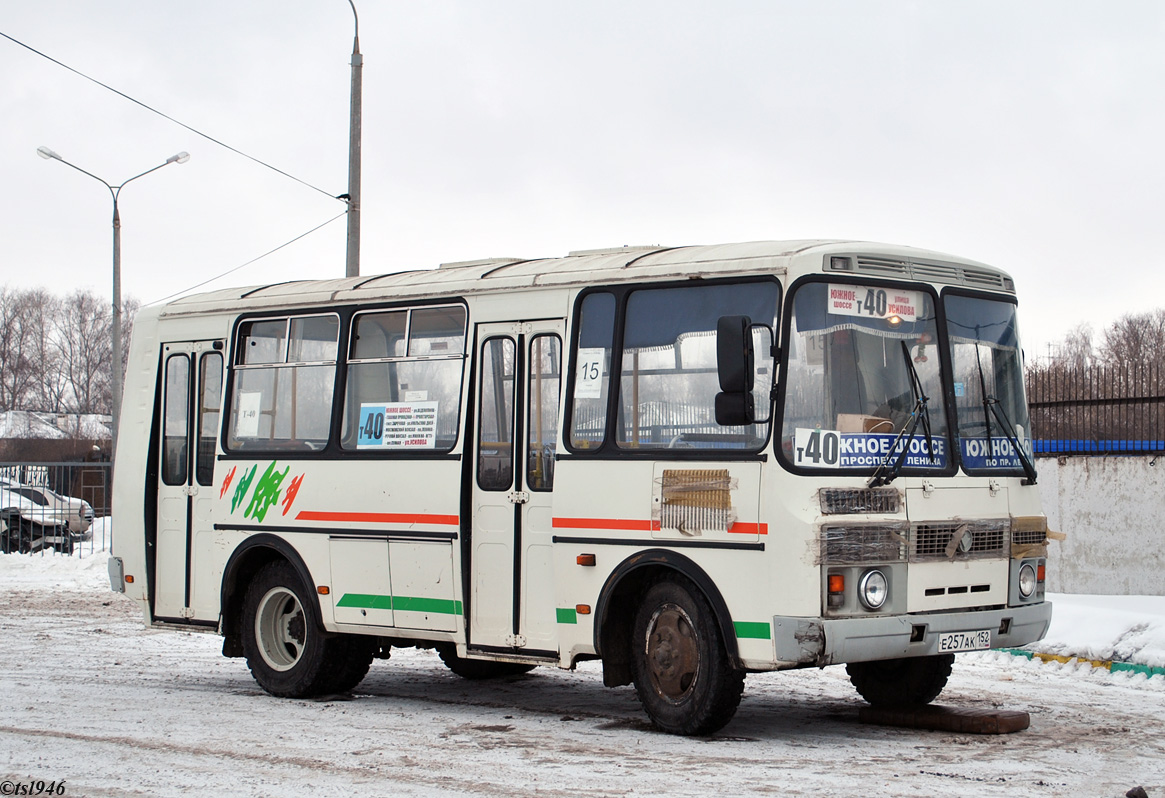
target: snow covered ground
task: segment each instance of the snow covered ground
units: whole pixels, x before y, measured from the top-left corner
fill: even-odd
[[[1165,676],[1117,673],[1079,663],[1047,663],[998,652],[961,655],[939,705],[1029,711],[1032,728],[1012,735],[978,736],[861,725],[856,717],[861,704],[841,667],[750,676],[736,719],[713,738],[680,739],[652,731],[630,688],[603,689],[599,666],[587,662],[574,673],[542,668],[525,677],[486,683],[466,682],[448,672],[431,652],[395,649],[389,662],[378,661],[350,700],[302,701],[273,699],[258,689],[242,660],[223,659],[217,636],[146,629],[132,603],[108,591],[105,554],[82,557],[0,555],[0,781],[65,780],[65,795],[95,796],[212,794],[253,796],[624,795],[990,795],[1119,796],[1139,784],[1153,797],[1165,796]],[[1039,652],[1165,666],[1165,597],[1056,596],[1053,627]]]

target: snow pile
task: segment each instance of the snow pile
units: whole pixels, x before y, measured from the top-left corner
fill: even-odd
[[[1036,652],[1090,660],[1115,661],[1155,667],[1165,667],[1165,596],[1114,596],[1059,594],[1048,594],[1054,608],[1051,628],[1045,639],[1024,648]]]
[[[67,434],[39,415],[23,411],[7,411],[0,414],[0,439],[64,439]]]
[[[8,587],[93,591],[110,589],[107,566],[108,553],[95,548],[91,555],[86,544],[83,556],[66,556],[50,550],[42,553],[26,554],[0,554],[0,583]]]
[[[93,546],[87,541],[79,545],[80,556],[66,556],[50,550],[31,554],[0,554],[0,583],[7,587],[36,588],[91,591],[110,590],[108,574],[108,551],[102,549],[102,543],[110,541],[111,518],[103,517],[95,520],[91,528],[93,533]]]
[[[0,439],[58,439],[73,438],[102,440],[110,438],[110,419],[109,415],[91,414],[62,414],[11,410],[0,413]]]

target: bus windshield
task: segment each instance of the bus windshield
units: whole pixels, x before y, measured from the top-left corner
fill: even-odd
[[[940,471],[948,468],[947,425],[941,378],[941,359],[937,350],[937,325],[934,298],[924,290],[872,285],[813,282],[800,285],[793,299],[782,423],[782,446],[785,457],[796,467],[869,471]]]
[[[1030,464],[1032,450],[1030,427],[1023,389],[1022,361],[1016,328],[1016,305],[1006,301],[949,294],[944,297],[944,307],[951,352],[960,454],[963,469],[969,473],[989,471],[1013,473],[1024,469],[1024,464],[1015,447],[1017,443]]]

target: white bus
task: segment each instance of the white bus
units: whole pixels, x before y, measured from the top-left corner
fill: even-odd
[[[633,684],[654,726],[676,734],[709,734],[732,719],[749,672],[845,664],[858,692],[873,705],[926,704],[945,686],[955,652],[1021,646],[1045,635],[1052,611],[1044,596],[1047,526],[1035,483],[1013,280],[995,268],[941,253],[838,240],[580,251],[555,260],[492,259],[387,275],[279,284],[201,294],[141,312],[134,327],[116,457],[114,589],[138,601],[149,626],[218,632],[225,657],[244,657],[258,684],[275,696],[301,697],[352,690],[391,646],[433,647],[454,673],[481,679],[600,658],[606,686]]]

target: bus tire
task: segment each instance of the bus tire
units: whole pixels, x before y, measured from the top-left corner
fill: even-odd
[[[707,735],[719,730],[733,718],[740,701],[744,686],[744,673],[734,667],[726,652],[718,622],[708,601],[689,579],[675,575],[662,578],[647,587],[637,610],[632,629],[632,659],[633,681],[640,701],[653,724],[664,732],[685,735]]]
[[[336,691],[333,683],[342,667],[346,648],[344,638],[327,635],[318,620],[315,605],[295,570],[286,561],[274,561],[260,569],[247,588],[243,609],[243,645],[245,658],[256,681],[266,692],[279,697],[303,698]]]
[[[954,660],[953,654],[852,663],[846,665],[851,682],[863,698],[874,707],[901,707],[920,706],[931,703],[943,690],[951,673]]]
[[[457,656],[454,646],[438,646],[438,653],[442,661],[450,671],[463,678],[471,680],[483,680],[517,676],[530,672],[536,666],[527,664],[467,659]]]

